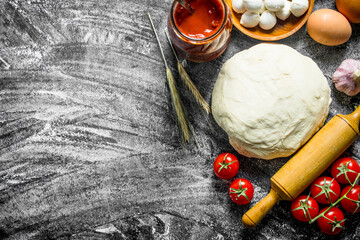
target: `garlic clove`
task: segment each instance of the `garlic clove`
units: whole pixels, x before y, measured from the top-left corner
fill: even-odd
[[[240,24],[244,26],[245,27],[249,28],[257,26],[260,20],[260,15],[257,13],[252,12],[248,11],[247,11],[243,14],[242,15],[240,20]]]
[[[264,0],[265,7],[270,11],[278,11],[282,9],[285,5],[285,0]]]
[[[273,28],[277,22],[276,17],[274,13],[268,10],[267,10],[261,14],[259,24],[260,27],[265,30],[269,30]]]
[[[277,17],[281,20],[285,21],[291,14],[290,7],[291,6],[291,2],[287,0],[285,2],[285,3],[284,7],[280,10],[275,12],[276,17]]]
[[[307,10],[309,6],[309,4],[308,0],[292,0],[291,4],[290,9],[291,12],[294,16],[299,17],[304,14]]]
[[[332,79],[335,85],[336,89],[350,96],[354,96],[360,92],[360,61],[358,60],[351,59],[347,59],[342,62],[338,68],[334,73],[332,77]]]
[[[233,0],[232,2],[232,6],[233,10],[237,13],[244,13],[246,10],[244,5],[243,0]]]
[[[264,4],[263,0],[243,0],[244,6],[247,11],[253,12],[257,12],[264,8]]]

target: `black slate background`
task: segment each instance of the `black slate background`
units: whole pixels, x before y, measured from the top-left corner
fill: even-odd
[[[179,82],[179,88],[197,136],[199,149],[193,144],[184,148],[181,144],[172,113],[169,92],[166,85],[165,71],[158,47],[146,15],[149,10],[158,31],[169,63],[177,80],[176,63],[162,31],[166,26],[166,19],[172,1],[86,0],[1,0],[0,5],[0,56],[8,65],[0,62],[0,239],[252,239],[358,239],[360,232],[360,215],[348,215],[345,230],[336,237],[326,237],[313,225],[297,222],[290,215],[290,202],[280,202],[266,217],[256,229],[245,229],[241,223],[241,217],[248,209],[267,194],[270,188],[270,178],[288,159],[280,159],[269,161],[245,158],[239,155],[240,169],[238,176],[252,180],[256,195],[249,206],[238,206],[232,203],[226,192],[230,182],[216,178],[212,170],[212,163],[217,155],[226,151],[235,153],[227,141],[227,137],[211,117],[208,123]],[[353,34],[348,43],[335,47],[323,46],[312,40],[304,27],[295,34],[279,42],[290,46],[317,62],[327,78],[332,90],[332,102],[329,118],[338,113],[347,114],[360,102],[359,96],[349,97],[337,91],[332,84],[331,75],[345,58],[360,59],[360,25],[352,24]],[[226,52],[216,60],[203,64],[185,62],[187,71],[207,101],[211,102],[211,91],[222,64],[236,53],[261,42],[244,35],[234,27],[230,44]],[[360,142],[356,141],[346,153],[359,161]],[[327,8],[335,9],[334,1],[317,0],[314,9]]]

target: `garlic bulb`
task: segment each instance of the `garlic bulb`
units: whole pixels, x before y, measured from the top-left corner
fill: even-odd
[[[270,11],[278,11],[282,9],[285,5],[285,0],[264,0],[265,7]]]
[[[276,22],[277,22],[276,17],[274,13],[268,10],[267,10],[261,14],[259,24],[260,27],[265,30],[269,30],[275,26]]]
[[[244,5],[245,9],[251,12],[257,12],[264,8],[264,4],[263,0],[243,0]]]
[[[338,68],[334,73],[332,77],[332,79],[335,85],[336,89],[350,96],[354,96],[360,92],[360,61],[358,60],[351,59],[347,59],[342,62]]]
[[[305,13],[309,6],[309,4],[308,0],[292,0],[292,1],[291,5],[290,10],[294,16],[299,17]]]
[[[233,0],[232,2],[232,6],[233,10],[237,13],[244,13],[246,10],[243,3],[243,0]]]
[[[290,10],[291,2],[287,0],[285,2],[285,3],[284,7],[280,10],[275,12],[276,17],[277,17],[281,20],[285,21],[291,14]]]
[[[240,24],[244,26],[249,28],[257,26],[260,20],[260,15],[257,13],[252,12],[248,11],[247,11],[243,14],[242,15],[240,20]]]

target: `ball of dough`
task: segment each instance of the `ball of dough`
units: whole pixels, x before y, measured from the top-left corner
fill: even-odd
[[[311,59],[301,54],[292,48],[282,44],[262,43],[236,54],[223,65],[214,87],[212,95],[212,112],[215,120],[223,130],[227,132],[230,143],[240,154],[250,157],[270,159],[290,156],[314,134],[323,124],[328,114],[331,99],[328,82],[315,62]]]

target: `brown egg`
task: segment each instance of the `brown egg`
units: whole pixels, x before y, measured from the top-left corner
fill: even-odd
[[[310,36],[316,41],[320,43],[325,45],[332,46],[339,45],[346,42],[350,38],[352,31],[350,24],[346,18],[340,13],[334,10],[328,9],[321,9],[312,13],[309,18],[307,24],[307,30]]]
[[[343,14],[351,23],[360,23],[360,1],[358,0],[336,0],[336,6],[339,12]]]

